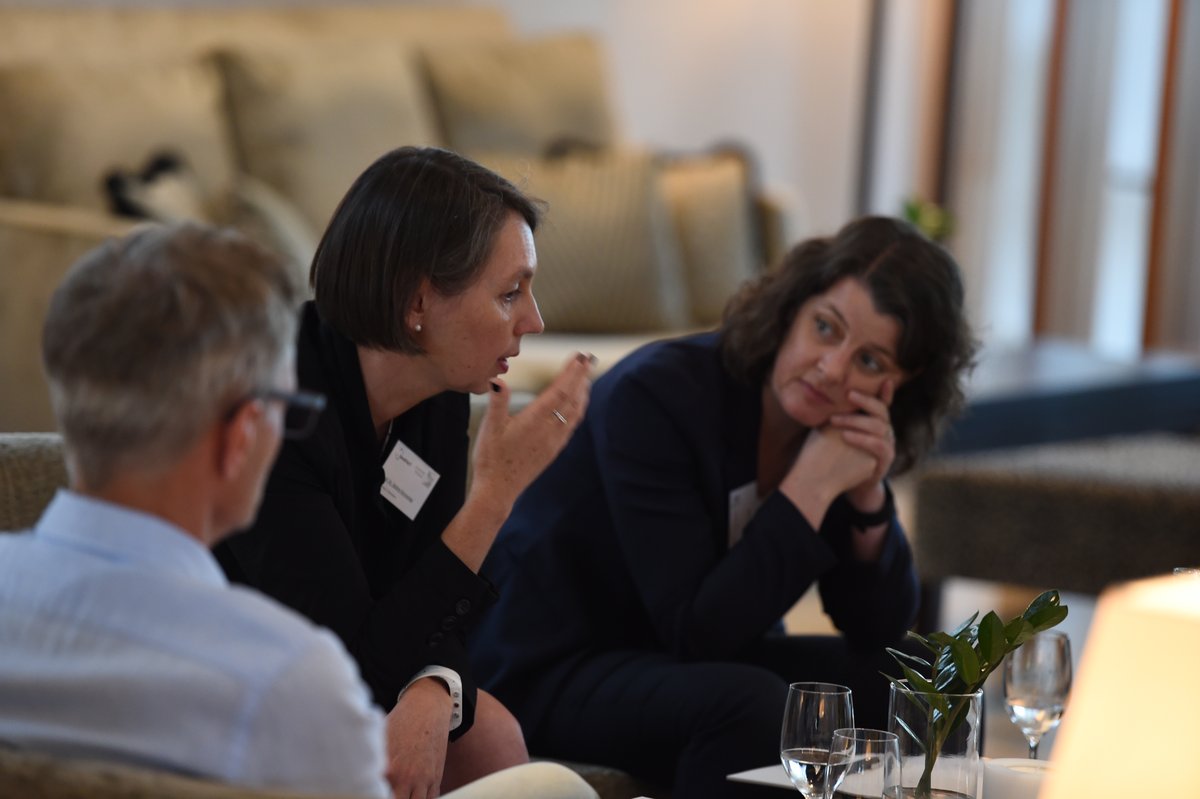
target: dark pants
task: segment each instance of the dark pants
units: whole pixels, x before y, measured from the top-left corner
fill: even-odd
[[[853,691],[856,726],[887,729],[888,682],[879,672],[899,673],[894,661],[882,650],[866,653],[852,652],[840,636],[778,637],[765,638],[738,662],[681,662],[662,654],[643,652],[614,652],[597,655],[575,670],[545,720],[534,730],[527,730],[533,755],[610,765],[660,785],[673,785],[673,799],[720,799],[724,797],[778,797],[778,790],[728,782],[726,774],[779,763],[779,735],[789,682],[817,680],[848,685]]]

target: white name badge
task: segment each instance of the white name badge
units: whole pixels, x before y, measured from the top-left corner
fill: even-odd
[[[729,536],[728,545],[731,549],[741,539],[746,526],[762,504],[762,500],[757,495],[757,481],[754,480],[729,492]]]
[[[384,464],[385,479],[379,493],[413,521],[439,479],[439,474],[430,467],[407,446],[398,440]]]

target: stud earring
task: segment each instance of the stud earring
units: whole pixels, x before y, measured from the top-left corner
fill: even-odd
[[[422,330],[422,326],[419,322],[418,324],[416,324],[414,328],[415,332],[420,333]]]

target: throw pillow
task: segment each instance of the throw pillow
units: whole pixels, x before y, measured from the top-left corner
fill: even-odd
[[[266,184],[248,175],[238,175],[229,194],[206,205],[194,173],[180,156],[170,153],[159,153],[138,174],[121,169],[113,170],[105,181],[113,212],[123,216],[167,223],[189,220],[234,227],[261,245],[281,256],[290,267],[299,287],[307,284],[308,270],[318,242],[310,228],[294,207]]]
[[[509,156],[483,156],[480,160],[547,204],[547,212],[535,236],[539,266],[534,288],[548,332],[640,332],[676,329],[689,323],[686,287],[674,232],[653,158],[642,152],[618,151],[609,153],[575,154],[556,159],[526,159]]]
[[[746,161],[738,152],[728,151],[664,160],[661,180],[678,237],[686,277],[692,320],[706,326],[720,321],[726,303],[742,283],[758,274],[764,266],[754,224],[754,208]]]
[[[613,146],[615,138],[600,51],[594,39],[580,33],[518,41],[429,48],[424,54],[433,93],[446,139],[451,147],[462,152],[504,152],[542,156],[553,143],[565,139],[605,147]]]
[[[102,211],[107,206],[101,179],[114,164],[143,163],[152,153],[167,148],[182,155],[194,168],[205,199],[227,193],[234,174],[233,154],[225,124],[220,75],[210,58],[198,58],[162,63],[8,65],[0,69],[0,195],[75,205]]]
[[[179,155],[169,152],[154,154],[140,172],[132,172],[123,168],[113,169],[106,177],[104,183],[111,210],[119,216],[167,222],[186,220],[208,220],[212,218],[194,174]]]
[[[313,229],[322,230],[353,180],[377,157],[397,146],[437,144],[436,124],[411,52],[396,44],[373,43],[359,46],[271,52],[236,51],[223,54],[221,61],[227,79],[232,125],[240,161],[247,172],[273,187],[298,207]]]

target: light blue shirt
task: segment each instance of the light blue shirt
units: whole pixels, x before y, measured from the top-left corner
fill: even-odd
[[[245,786],[376,797],[386,796],[383,716],[372,704],[353,662],[335,636],[251,589],[229,585],[212,555],[200,542],[159,518],[61,490],[31,532],[0,535],[0,739],[52,754],[115,760],[200,776]]]

